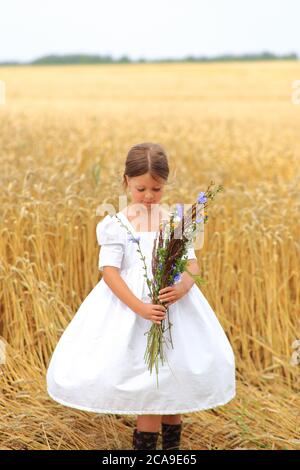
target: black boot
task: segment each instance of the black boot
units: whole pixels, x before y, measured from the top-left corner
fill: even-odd
[[[182,420],[181,423],[177,424],[170,424],[162,423],[162,449],[165,450],[179,450],[182,426]]]
[[[154,432],[140,431],[135,428],[133,434],[133,450],[156,450],[156,447],[158,439],[159,432]]]

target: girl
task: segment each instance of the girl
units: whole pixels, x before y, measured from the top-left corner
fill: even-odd
[[[189,273],[183,273],[179,282],[160,291],[160,302],[167,302],[172,328],[172,340],[174,348],[166,347],[167,364],[159,364],[159,389],[156,384],[156,373],[150,374],[144,360],[147,341],[146,332],[151,328],[151,322],[160,323],[166,316],[164,305],[151,303],[142,260],[134,239],[139,239],[141,251],[145,259],[148,278],[152,278],[151,265],[153,243],[161,222],[171,215],[159,204],[168,183],[169,168],[166,153],[159,144],[143,143],[130,148],[126,159],[123,184],[130,191],[131,203],[114,216],[106,215],[96,226],[97,241],[101,247],[98,266],[102,274],[102,278],[85,299],[60,338],[51,358],[47,372],[47,391],[52,398],[63,405],[98,413],[129,414],[138,415],[133,435],[133,449],[156,449],[160,426],[162,426],[162,449],[179,449],[182,425],[181,414],[218,407],[230,401],[235,395],[235,358],[229,341],[214,312]],[[191,245],[188,249],[188,270],[194,274],[200,273],[194,249]],[[139,218],[135,217],[137,207],[141,213]]]

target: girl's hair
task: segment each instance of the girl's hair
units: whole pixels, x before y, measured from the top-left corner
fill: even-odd
[[[161,145],[149,142],[145,142],[132,146],[128,153],[125,164],[125,170],[123,176],[123,187],[127,189],[127,182],[125,176],[134,177],[142,175],[149,172],[153,178],[158,182],[160,177],[165,180],[166,184],[169,174],[169,167],[166,153]]]

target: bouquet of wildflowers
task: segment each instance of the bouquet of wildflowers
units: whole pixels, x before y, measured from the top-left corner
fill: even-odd
[[[152,303],[155,304],[160,303],[158,298],[160,290],[168,286],[172,285],[180,279],[180,275],[184,271],[188,272],[194,279],[197,284],[205,281],[198,275],[192,274],[187,268],[187,250],[194,237],[196,232],[197,224],[202,223],[207,223],[208,218],[207,211],[207,207],[209,200],[213,200],[215,196],[218,192],[223,190],[223,186],[219,185],[214,189],[211,187],[215,184],[211,182],[206,191],[199,193],[196,201],[184,215],[182,205],[177,204],[177,223],[174,222],[175,214],[171,213],[170,221],[162,225],[154,241],[152,256],[152,271],[153,277],[151,281],[147,278],[147,282],[150,292]],[[165,331],[169,330],[171,344],[173,349],[171,330],[172,323],[169,318],[169,310],[167,307],[167,316],[168,326],[165,329],[164,320],[159,324],[154,323],[146,334],[148,335],[147,345],[144,358],[151,374],[154,363],[156,368],[157,378],[158,381],[158,362],[159,356],[163,365],[164,357],[163,344],[166,343],[164,336]],[[200,213],[204,213],[204,217],[200,217]]]

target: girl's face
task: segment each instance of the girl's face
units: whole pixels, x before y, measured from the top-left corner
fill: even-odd
[[[159,177],[159,182],[152,178],[151,173],[147,173],[136,177],[129,177],[125,175],[132,198],[132,203],[138,203],[143,205],[149,210],[151,210],[151,204],[158,204],[163,196],[165,180]]]

